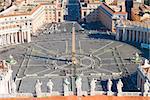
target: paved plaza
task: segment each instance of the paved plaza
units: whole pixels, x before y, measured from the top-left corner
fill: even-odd
[[[37,35],[32,37],[32,42],[28,43],[15,45],[0,49],[0,57],[8,60],[9,54],[13,55],[14,59],[17,60],[17,64],[12,66],[13,72],[13,78],[17,84],[18,92],[29,92],[34,93],[35,89],[34,87],[37,79],[42,80],[42,91],[47,93],[47,89],[46,84],[50,78],[54,84],[54,91],[58,91],[62,93],[63,91],[63,79],[67,77],[70,83],[70,90],[75,91],[75,77],[81,75],[83,84],[81,88],[85,91],[89,91],[90,87],[90,82],[92,78],[98,79],[96,90],[106,90],[106,86],[105,81],[110,78],[116,80],[119,78],[125,77],[125,80],[123,81],[127,88],[123,90],[133,89],[135,87],[134,80],[127,81],[129,76],[135,73],[137,65],[129,60],[134,57],[136,52],[140,53],[140,51],[130,45],[110,39],[109,40],[109,34],[102,32],[84,30],[86,31],[80,31],[81,27],[77,23],[75,24],[76,30],[76,56],[78,63],[75,67],[71,63],[71,47],[72,49],[71,39],[72,23],[60,23],[57,30],[51,33],[50,28],[52,24],[45,25],[45,30],[43,27],[43,31],[39,31]],[[97,39],[90,37],[95,34],[96,34],[100,37]],[[115,92],[115,85],[113,90]],[[126,82],[132,82],[129,84]],[[133,81],[133,86],[132,84]]]

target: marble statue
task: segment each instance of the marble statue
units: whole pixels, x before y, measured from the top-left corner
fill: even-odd
[[[80,77],[78,77],[75,82],[77,91],[77,95],[79,96],[82,95],[82,78]]]
[[[3,60],[2,61],[3,68],[7,67],[6,62],[7,61]]]
[[[149,62],[146,58],[144,62],[144,67],[147,68],[148,67],[149,69],[150,66]]]
[[[97,80],[96,80],[93,78],[90,84],[91,90],[91,91],[95,91],[96,85]]]
[[[50,78],[47,84],[48,89],[49,93],[52,93],[53,85],[54,85],[52,81],[51,80]]]
[[[37,79],[35,86],[35,91],[37,95],[41,94],[42,93],[41,88],[42,82],[41,82],[38,80]]]
[[[64,32],[66,32],[67,31],[65,27],[64,28]]]
[[[68,96],[69,94],[69,87],[68,87],[70,83],[67,78],[64,80],[63,87],[64,85],[64,96]]]
[[[122,92],[123,84],[120,78],[117,84],[117,89],[118,93],[121,93]]]
[[[13,65],[17,63],[17,62],[12,55],[10,55],[8,60],[6,61],[10,64]]]
[[[147,79],[144,84],[144,92],[147,93],[150,91],[150,84]]]
[[[112,82],[109,78],[108,80],[107,85],[107,89],[110,93],[111,92],[112,84]]]
[[[52,24],[52,26],[50,28],[51,33],[55,32],[54,31],[54,24]]]
[[[58,27],[56,23],[55,25],[55,29],[54,27],[55,31],[58,31]]]
[[[12,88],[11,89],[13,94],[16,94],[16,84],[13,80],[12,83]]]
[[[135,61],[136,63],[140,61],[140,57],[138,53],[136,53],[135,56]]]

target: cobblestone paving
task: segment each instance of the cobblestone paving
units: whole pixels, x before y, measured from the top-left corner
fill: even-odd
[[[107,33],[97,32],[91,33],[93,32],[80,32],[80,26],[77,24],[75,24],[76,30],[76,44],[76,55],[78,63],[75,67],[71,63],[71,31],[72,23],[61,23],[58,28],[60,30],[49,34],[51,24],[47,25],[46,30],[41,32],[38,37],[32,37],[32,42],[30,43],[20,44],[0,49],[0,57],[7,59],[10,54],[17,60],[17,64],[12,66],[13,72],[13,78],[16,82],[18,87],[18,92],[30,92],[34,93],[34,86],[37,79],[43,82],[42,89],[43,92],[47,92],[46,83],[50,77],[54,83],[54,91],[63,92],[63,79],[68,78],[71,84],[70,87],[71,90],[75,91],[73,84],[75,75],[79,75],[82,77],[83,85],[82,89],[89,92],[90,82],[91,78],[95,78],[98,80],[97,85],[97,90],[105,90],[102,85],[100,81],[105,81],[110,78],[115,80],[116,79],[132,74],[136,71],[136,64],[132,63],[128,58],[133,58],[135,53],[141,51],[127,44],[113,40],[109,39],[104,39],[103,35],[99,35],[101,36],[97,39],[89,38],[89,34],[105,34]],[[67,30],[64,33],[64,27]],[[129,88],[134,86],[130,86]]]

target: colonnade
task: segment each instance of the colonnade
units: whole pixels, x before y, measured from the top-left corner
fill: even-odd
[[[117,40],[128,41],[142,43],[147,43],[147,44],[150,42],[149,37],[150,39],[150,31],[149,33],[147,29],[147,31],[141,30],[143,29],[139,30],[141,29],[131,29],[123,27],[121,27],[117,29],[117,33],[116,38]]]
[[[27,31],[23,32],[19,31],[21,32],[8,33],[4,34],[0,34],[0,46],[4,47],[2,46],[8,46],[9,45],[22,43],[27,42],[31,42],[31,36],[30,32]]]

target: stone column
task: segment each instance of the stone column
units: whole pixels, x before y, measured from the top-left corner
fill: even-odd
[[[13,45],[14,41],[14,37],[12,32],[11,34],[11,42]]]
[[[6,38],[6,46],[8,43],[8,34],[5,34]]]
[[[116,40],[119,40],[119,28],[117,28]]]
[[[132,33],[132,41],[135,41],[135,34],[136,30],[133,30]]]
[[[133,39],[133,34],[134,30],[132,30],[131,33],[131,42]]]
[[[18,41],[18,33],[16,33],[18,32],[14,33],[15,37],[15,42],[17,45]]]
[[[23,42],[26,42],[27,41],[27,34],[26,35],[27,32],[28,31],[24,32],[24,37],[23,35],[24,39],[25,41],[26,39],[26,41]]]
[[[27,38],[27,41],[28,43],[31,42],[31,32],[29,30],[26,34]]]
[[[6,38],[4,33],[3,35],[3,45],[7,44],[6,43]]]
[[[140,38],[139,39],[139,43],[143,41],[142,40],[143,36],[142,38],[142,33],[143,32],[139,31],[140,36],[139,34]]]
[[[148,32],[146,32],[146,39],[145,40],[148,45]]]
[[[3,47],[5,44],[5,38],[4,34],[2,35],[3,41]]]
[[[131,41],[131,35],[132,37],[131,30],[129,30],[129,31],[129,40],[127,41]]]
[[[4,44],[5,46],[7,42],[6,41],[6,34],[2,35],[4,36]]]
[[[7,34],[7,44],[10,44],[10,34]]]
[[[141,33],[143,34],[143,41],[141,42],[145,43],[145,32]]]
[[[144,31],[144,35],[145,39],[144,37],[144,43],[147,43],[146,38],[147,40],[147,36],[146,31]]]
[[[140,41],[139,40],[139,31],[136,31],[136,42]]]
[[[126,41],[130,40],[129,39],[129,30],[126,30]]]
[[[123,28],[123,32],[122,39],[124,41],[126,41],[127,37],[126,30],[126,28]]]
[[[21,42],[24,43],[24,32],[21,32]]]
[[[22,41],[21,32],[19,32],[19,43],[23,42]]]
[[[0,47],[2,44],[2,36],[0,34]]]
[[[3,47],[4,40],[2,39],[4,39],[2,34],[1,36],[1,40],[2,38],[1,44]]]

